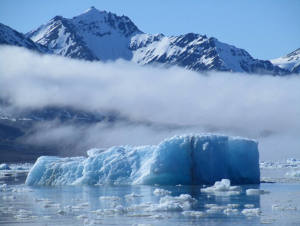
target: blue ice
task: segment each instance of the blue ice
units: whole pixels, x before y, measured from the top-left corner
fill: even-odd
[[[88,151],[88,157],[70,157],[66,158],[43,156],[38,158],[28,175],[26,181],[26,185],[81,185],[85,184],[89,185],[100,184],[144,184],[151,185],[155,184],[166,185],[174,185],[181,184],[188,185],[211,184],[224,178],[229,179],[232,184],[256,184],[260,182],[259,158],[258,145],[256,141],[244,138],[218,135],[197,135],[185,135],[172,137],[163,141],[159,145],[137,146],[126,146],[112,147],[105,150],[101,149],[92,149]]]

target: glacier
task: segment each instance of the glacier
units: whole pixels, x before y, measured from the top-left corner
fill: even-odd
[[[166,139],[157,145],[137,146],[117,146],[106,149],[92,149],[87,152],[88,157],[66,157],[42,156],[38,158],[28,175],[25,183],[28,185],[93,185],[116,184],[175,185],[180,184],[189,185],[212,184],[222,179],[229,179],[232,184],[256,184],[260,183],[259,159],[258,144],[255,140],[237,137],[230,137],[222,135],[208,134],[193,134],[189,135],[179,135]]]

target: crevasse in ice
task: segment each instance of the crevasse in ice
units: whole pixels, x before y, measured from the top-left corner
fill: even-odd
[[[88,157],[72,157],[66,158],[43,156],[38,158],[28,175],[26,181],[26,185],[76,185],[87,184],[91,185],[96,184],[150,184],[171,185],[184,184],[188,185],[211,184],[224,178],[228,179],[234,184],[244,184],[259,183],[260,179],[259,162],[258,143],[253,140],[242,138],[217,135],[183,135],[170,138],[163,141],[159,145],[145,146],[128,146],[112,147],[106,150],[100,149],[92,149],[88,151]]]

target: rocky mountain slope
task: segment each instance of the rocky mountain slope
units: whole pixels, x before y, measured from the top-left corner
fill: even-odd
[[[39,44],[34,42],[29,38],[25,37],[26,36],[21,33],[20,33],[13,29],[1,23],[0,24],[0,45],[11,45],[23,47],[40,52],[44,53],[49,51],[48,48],[45,47]]]
[[[255,59],[246,51],[237,47],[223,43],[214,38],[210,38],[206,36],[192,33],[176,36],[166,36],[162,34],[147,34],[138,29],[136,25],[126,16],[118,16],[112,13],[104,11],[92,7],[81,15],[68,19],[58,15],[47,23],[32,31],[26,34],[26,37],[31,38],[34,42],[44,46],[56,54],[73,58],[88,60],[98,60],[103,61],[121,59],[132,61],[142,65],[149,64],[162,64],[166,66],[174,65],[197,71],[206,71],[210,70],[223,71],[284,75],[289,73],[289,71],[274,65],[269,61]]]

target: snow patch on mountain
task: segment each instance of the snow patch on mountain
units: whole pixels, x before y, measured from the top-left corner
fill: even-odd
[[[290,53],[285,56],[279,58],[273,59],[271,61],[273,64],[278,66],[281,68],[286,69],[292,72],[293,73],[299,73],[300,71],[300,48],[298,48],[298,49]]]

